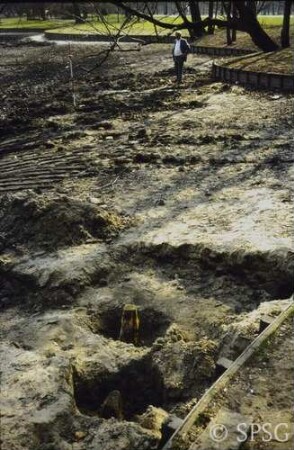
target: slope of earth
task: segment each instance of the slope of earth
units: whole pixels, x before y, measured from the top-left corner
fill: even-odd
[[[226,29],[216,29],[215,35],[208,35],[204,36],[198,41],[199,45],[208,46],[227,47]],[[237,31],[237,40],[228,47],[252,49],[252,51],[259,51],[258,47],[254,44],[249,34],[244,32]],[[260,17],[260,22],[267,33],[278,45],[281,45],[281,21],[279,25],[272,25],[266,23],[267,19],[269,21],[271,19],[264,15],[265,21]],[[293,45],[294,28],[293,17],[291,15],[290,30],[291,45]]]
[[[238,357],[244,344],[255,338],[262,315],[277,315],[293,291],[293,214],[291,184],[293,180],[293,96],[262,93],[211,82],[210,77],[211,59],[191,54],[182,87],[175,88],[170,48],[163,45],[145,46],[139,52],[135,46],[123,46],[121,52],[113,52],[101,67],[91,70],[104,55],[105,46],[72,45],[77,107],[73,107],[72,91],[69,84],[68,45],[41,47],[24,45],[1,47],[2,64],[0,175],[1,210],[0,215],[0,298],[2,308],[3,416],[2,449],[42,450],[156,449],[161,438],[160,427],[168,412],[183,417],[215,379],[216,362],[230,341],[232,357]],[[139,316],[139,346],[119,340],[123,306],[130,303],[137,305]]]
[[[276,52],[266,53],[260,53],[237,59],[239,58],[230,59],[226,64],[225,62],[226,67],[234,68],[239,69],[246,71],[266,72],[271,73],[292,74],[293,76],[294,70],[294,60],[293,49],[284,49]]]

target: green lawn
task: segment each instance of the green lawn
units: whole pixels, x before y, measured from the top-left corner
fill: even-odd
[[[28,28],[33,29],[31,28],[42,29],[50,29],[56,27],[64,27],[64,25],[69,25],[73,23],[73,20],[44,20],[46,21],[40,20],[26,20],[26,18],[2,18],[0,21],[0,29],[2,28],[6,29],[15,28],[24,29]]]
[[[103,34],[116,33],[118,29],[122,26],[124,19],[123,15],[112,14],[107,16],[107,27],[101,22],[96,19],[88,20],[87,23],[76,25],[73,20],[48,20],[44,21],[40,20],[30,20],[28,21],[24,18],[5,18],[0,20],[0,28],[17,28],[21,29],[30,28],[40,28],[59,33],[72,33],[76,34],[85,33],[98,33]],[[124,26],[124,32],[129,34],[138,35],[145,35],[156,34],[156,32],[161,35],[171,34],[171,30],[159,27],[155,27],[152,23],[141,20],[135,20]],[[280,27],[282,23],[283,17],[281,16],[259,16],[260,23],[266,27]],[[174,17],[156,16],[157,19],[172,24],[177,24],[182,22],[182,19],[178,17]],[[292,17],[290,22],[294,24],[294,17]],[[189,34],[185,31],[183,31],[184,36]]]
[[[259,16],[259,22],[264,26],[271,27],[282,26],[283,18],[283,16],[272,16],[268,15],[270,16]],[[292,14],[290,22],[293,24],[294,24],[294,17]]]
[[[67,33],[72,33],[76,34],[83,33],[92,33],[109,34],[109,32],[115,34],[123,25],[123,32],[135,35],[145,35],[156,34],[156,32],[161,35],[169,34],[173,30],[154,26],[152,23],[142,20],[138,21],[136,19],[124,25],[124,18],[122,15],[120,21],[118,21],[117,15],[112,15],[107,17],[107,25],[105,25],[101,22],[97,20],[89,21],[83,24],[67,26],[63,28],[59,28],[58,30],[49,30],[50,32]],[[174,17],[156,17],[160,20],[172,24],[176,24],[181,23],[181,19]],[[188,36],[188,32],[184,30],[183,34]]]

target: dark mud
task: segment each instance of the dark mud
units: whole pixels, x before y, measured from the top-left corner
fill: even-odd
[[[0,251],[24,248],[44,249],[51,251],[59,248],[93,242],[98,240],[109,242],[125,228],[131,220],[108,212],[90,203],[86,204],[76,199],[60,195],[49,199],[44,195],[38,195],[32,192],[27,194],[1,196],[0,203],[0,234],[1,238],[0,245]]]

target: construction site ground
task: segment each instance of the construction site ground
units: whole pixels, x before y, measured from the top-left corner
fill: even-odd
[[[125,44],[100,64],[107,46],[82,44],[1,45],[0,162],[0,298],[2,310],[2,450],[130,450],[157,449],[161,439],[161,426],[168,413],[183,419],[215,379],[217,362],[220,357],[236,358],[257,335],[260,320],[264,315],[275,317],[289,304],[293,288],[293,95],[251,90],[239,86],[213,82],[210,76],[213,61],[209,56],[190,55],[181,87],[176,87],[170,46],[158,44],[141,47]],[[243,414],[262,408],[262,419],[269,420],[280,411],[283,420],[290,420],[289,394],[293,372],[289,354],[293,337],[286,325],[277,336],[278,347],[266,347],[260,365],[247,367],[221,399],[220,406],[231,407],[236,404]],[[140,319],[140,344],[136,346],[119,340],[121,314],[125,304],[136,304]],[[103,411],[104,400],[115,391],[119,391],[123,402],[119,417],[104,418]],[[74,92],[69,81],[69,51],[73,60]],[[273,391],[280,373],[284,389],[279,395]],[[244,394],[249,388],[258,394]],[[260,448],[248,442],[250,450]]]

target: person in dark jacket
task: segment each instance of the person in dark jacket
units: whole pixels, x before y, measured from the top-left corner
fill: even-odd
[[[175,42],[172,53],[175,65],[176,76],[176,80],[178,84],[180,84],[182,80],[184,62],[187,60],[187,56],[190,49],[190,46],[186,40],[181,37],[181,34],[178,30],[175,34],[176,39]]]

